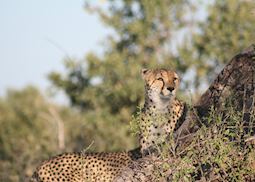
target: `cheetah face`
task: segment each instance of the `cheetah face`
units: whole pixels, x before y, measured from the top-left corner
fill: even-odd
[[[179,78],[177,74],[173,71],[164,69],[143,69],[142,72],[142,76],[145,82],[145,87],[147,96],[154,102],[163,101],[168,101],[174,98],[179,85]]]

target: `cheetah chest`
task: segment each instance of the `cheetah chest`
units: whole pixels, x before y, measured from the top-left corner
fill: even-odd
[[[181,116],[182,114],[183,106],[177,101],[170,105],[163,110],[156,110],[154,106],[145,109],[142,115],[140,126],[140,138],[140,143],[142,147],[142,150],[146,149],[152,146],[154,146],[158,144],[165,143],[167,139],[173,132],[176,126],[177,122]]]
[[[151,116],[147,117],[145,126],[144,127],[144,133],[143,131],[144,136],[149,143],[160,143],[165,140],[166,137],[174,130],[177,119],[174,115],[174,117],[172,117],[172,114],[166,113],[164,114],[154,114]]]

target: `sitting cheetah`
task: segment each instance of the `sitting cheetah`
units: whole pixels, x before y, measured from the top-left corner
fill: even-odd
[[[33,174],[31,182],[61,182],[65,181],[76,182],[96,182],[105,181],[109,182],[114,180],[115,177],[119,175],[122,169],[127,166],[133,161],[141,157],[140,148],[127,152],[105,153],[75,153],[63,154],[52,158],[42,163]],[[176,92],[179,82],[177,74],[175,72],[163,69],[157,69],[155,70],[143,70],[142,75],[145,82],[145,102],[143,110],[142,108],[141,121],[139,124],[141,132],[140,144],[142,147],[142,151],[146,151],[150,147],[155,145],[161,137],[165,138],[171,132],[172,132],[177,121],[180,117],[183,109],[183,106],[181,102],[175,99]],[[167,123],[160,122],[158,119],[162,117],[166,119]],[[156,116],[157,120],[152,117]]]
[[[145,102],[144,107],[140,116],[138,125],[140,130],[140,137],[141,153],[146,156],[150,151],[150,153],[160,144],[164,143],[170,135],[175,130],[176,124],[180,124],[185,109],[185,104],[175,98],[176,94],[179,84],[179,78],[177,74],[173,71],[168,70],[164,69],[153,69],[155,70],[144,69],[142,72],[142,76],[144,80],[145,84]]]

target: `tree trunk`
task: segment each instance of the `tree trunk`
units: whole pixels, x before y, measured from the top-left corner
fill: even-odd
[[[176,134],[179,138],[179,144],[184,143],[192,138],[191,136],[200,128],[201,124],[206,124],[206,121],[202,120],[210,113],[211,108],[215,109],[220,112],[226,101],[231,97],[235,100],[236,110],[244,112],[244,122],[249,122],[250,116],[254,107],[255,85],[255,45],[252,45],[246,49],[242,52],[234,57],[224,68],[216,78],[210,86],[200,98],[196,104],[189,110],[186,118],[181,127],[177,130]]]
[[[255,45],[252,45],[234,57],[219,74],[211,85],[194,105],[187,110],[183,124],[179,127],[175,133],[176,143],[176,150],[182,151],[186,147],[189,145],[193,137],[201,126],[202,125],[207,125],[206,118],[210,112],[211,108],[215,109],[218,112],[224,112],[223,107],[229,98],[233,98],[236,111],[240,111],[243,112],[243,122],[248,123],[252,114],[254,117],[255,97]],[[135,161],[122,171],[121,175],[117,177],[115,181],[121,182],[150,181],[158,180],[156,181],[168,181],[164,178],[155,177],[155,171],[158,165],[158,158],[153,156],[148,156]],[[170,163],[172,159],[168,159],[167,162]]]

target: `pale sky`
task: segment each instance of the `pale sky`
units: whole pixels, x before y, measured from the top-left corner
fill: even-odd
[[[82,59],[90,51],[98,52],[102,51],[102,47],[100,43],[104,40],[107,34],[112,33],[107,27],[103,26],[98,17],[87,13],[84,9],[84,2],[88,1],[94,5],[106,7],[106,0],[29,0],[0,0],[0,96],[3,96],[8,88],[20,89],[30,84],[37,86],[44,94],[50,83],[47,79],[47,75],[52,71],[57,71],[64,72],[63,60],[67,55],[73,58]],[[196,17],[205,18],[205,9],[201,8]],[[55,100],[63,103],[63,95]]]
[[[63,58],[67,55],[80,59],[84,57],[87,52],[93,50],[97,50],[101,48],[100,44],[108,33],[107,29],[100,22],[99,18],[95,15],[88,14],[83,8],[84,0],[32,0],[0,0],[0,96],[4,95],[7,88],[21,88],[29,84],[32,84],[38,87],[43,91],[49,87],[50,83],[47,79],[47,74],[52,71],[64,71]],[[95,0],[92,2],[104,6],[104,2],[99,0]]]

